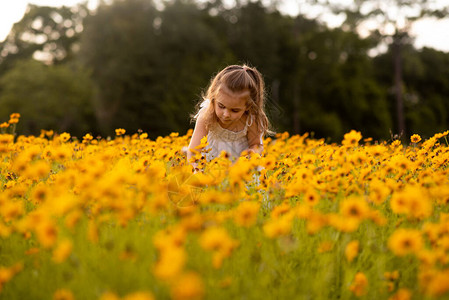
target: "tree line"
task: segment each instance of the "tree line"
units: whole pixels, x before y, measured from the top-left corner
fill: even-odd
[[[398,61],[393,42],[386,52],[373,56],[368,53],[381,42],[376,34],[362,39],[351,27],[331,28],[316,20],[307,18],[301,14],[293,17],[281,14],[274,6],[265,6],[260,2],[240,2],[230,8],[219,0],[199,3],[189,0],[173,0],[165,2],[156,2],[149,0],[116,0],[109,3],[101,2],[95,11],[87,9],[86,4],[59,8],[30,5],[23,19],[15,25],[5,41],[0,44],[0,120],[5,120],[11,112],[19,112],[23,116],[18,128],[20,134],[39,134],[39,129],[52,129],[59,132],[66,131],[78,136],[88,132],[103,136],[114,135],[114,128],[125,128],[129,134],[142,129],[153,138],[173,132],[185,133],[191,127],[190,116],[212,76],[226,65],[246,63],[259,69],[264,76],[267,88],[267,112],[277,132],[288,131],[293,134],[309,132],[316,136],[339,142],[345,133],[352,129],[361,131],[363,136],[381,140],[391,139],[399,133],[404,137],[417,133],[425,137],[447,129],[449,124],[449,54],[429,48],[415,49],[410,38],[402,39],[400,60],[401,64],[400,82],[395,82],[395,65]],[[402,97],[404,127],[399,126],[396,99],[399,86]]]

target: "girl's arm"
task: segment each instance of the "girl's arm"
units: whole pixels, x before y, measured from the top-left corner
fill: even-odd
[[[200,117],[198,117],[195,126],[187,152],[187,158],[190,163],[190,159],[194,154],[191,150],[200,145],[201,139],[207,135],[207,132],[204,120]]]
[[[248,136],[248,146],[249,144],[248,152],[251,152],[261,154],[263,150],[262,132],[258,129],[258,127],[254,121],[248,129],[247,138]]]

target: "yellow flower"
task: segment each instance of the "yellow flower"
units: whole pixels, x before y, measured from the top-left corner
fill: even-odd
[[[157,232],[153,238],[153,243],[159,251],[164,252],[168,248],[174,248],[181,247],[184,245],[187,233],[182,226],[176,226],[171,228]]]
[[[430,216],[433,210],[433,206],[431,201],[428,195],[422,187],[418,186],[414,186],[408,185],[402,190],[393,193],[392,197],[390,201],[390,205],[393,212],[399,214],[404,214],[412,218],[422,219]]]
[[[54,245],[57,239],[58,234],[58,230],[56,226],[53,221],[49,220],[48,218],[44,218],[36,225],[35,230],[39,241],[43,247],[48,248]]]
[[[155,299],[151,292],[144,291],[140,291],[136,292],[133,292],[123,297],[122,300],[153,300]]]
[[[54,148],[52,155],[52,157],[55,161],[59,162],[63,162],[67,159],[71,157],[72,153],[72,149],[69,149],[71,148],[65,146],[61,146],[61,147]]]
[[[383,203],[391,193],[390,189],[386,186],[385,182],[382,181],[378,179],[373,179],[370,183],[369,188],[370,192],[369,193],[369,200],[370,200],[377,205],[379,205]]]
[[[225,229],[220,227],[210,227],[203,232],[201,236],[199,241],[202,248],[209,251],[213,252],[212,260],[214,268],[220,268],[222,264],[224,258],[229,257],[231,254],[233,249],[239,245],[238,241],[235,240],[230,237]]]
[[[340,212],[343,217],[349,219],[353,219],[359,222],[368,217],[370,212],[370,208],[366,202],[363,197],[352,196],[343,200],[340,204]]]
[[[207,136],[204,136],[201,140],[199,145],[195,147],[195,149],[200,151],[206,147],[207,145],[208,147],[208,143]]]
[[[70,290],[64,289],[58,289],[53,295],[53,300],[73,300],[75,299],[72,292]]]
[[[73,210],[65,216],[65,223],[64,221],[65,226],[69,229],[74,229],[75,225],[78,223],[81,218],[83,214],[81,211],[82,210]]]
[[[174,300],[194,300],[196,299],[201,300],[204,296],[204,285],[202,280],[200,276],[194,272],[190,272],[181,275],[172,285],[170,290],[171,298]]]
[[[19,120],[18,118],[9,118],[11,119],[7,122],[10,124],[16,124],[20,121]]]
[[[395,294],[388,298],[388,300],[408,300],[412,299],[412,293],[408,290],[409,289],[401,288]]]
[[[391,251],[397,256],[402,256],[413,253],[414,254],[418,253],[423,247],[423,240],[420,231],[412,229],[408,229],[400,228],[395,231],[388,239],[388,246]]]
[[[352,262],[357,255],[358,255],[359,249],[359,241],[357,240],[353,240],[346,245],[345,251],[345,255],[348,262]]]
[[[88,227],[87,236],[90,241],[94,243],[97,243],[99,239],[99,232],[97,224],[93,220],[89,220],[88,225]]]
[[[60,134],[59,137],[60,141],[65,142],[67,142],[71,137],[71,135],[69,133],[65,132],[64,132]]]
[[[46,177],[47,177],[50,172],[50,168],[49,164],[45,161],[41,160],[39,160],[28,166],[22,174],[24,177],[32,180],[36,182],[37,181]]]
[[[87,133],[87,134],[83,136],[83,143],[88,143],[93,140],[93,136],[91,134]]]
[[[25,209],[24,204],[22,201],[8,201],[1,205],[0,206],[0,216],[2,216],[3,217],[5,222],[9,222],[25,213]]]
[[[99,300],[120,300],[120,297],[115,294],[115,293],[108,291],[106,292],[105,292],[100,296]]]
[[[283,202],[283,203],[275,207],[274,208],[271,212],[270,215],[271,219],[277,219],[284,215],[288,212],[291,211],[291,207],[289,203],[287,202]]]
[[[238,207],[235,209],[233,216],[234,214],[234,222],[239,225],[245,227],[249,227],[255,224],[257,220],[258,212],[259,212],[260,204],[256,202],[252,201],[246,201],[241,203],[240,203]]]
[[[422,271],[419,275],[420,284],[424,291],[426,295],[433,297],[437,297],[441,296],[449,291],[449,270],[445,270],[439,271],[432,269],[428,271]]]
[[[421,137],[417,134],[413,134],[411,137],[411,142],[413,143],[417,143],[421,141]]]
[[[186,260],[187,256],[184,249],[181,247],[167,247],[163,251],[159,251],[159,258],[153,270],[156,277],[163,280],[169,280],[174,278],[179,275],[182,271],[184,267]]]
[[[314,234],[318,232],[320,230],[326,225],[328,225],[329,221],[327,216],[321,213],[317,212],[312,212],[308,217],[307,221],[306,228],[308,234]]]
[[[287,214],[277,219],[273,219],[264,224],[263,229],[264,232],[266,236],[270,238],[274,238],[285,235],[291,232],[293,213],[291,214]]]
[[[21,117],[20,113],[14,113],[10,114],[10,119],[19,119]]]
[[[304,203],[310,206],[314,206],[318,204],[320,200],[320,197],[316,190],[312,188],[307,188],[307,189],[304,195]]]
[[[5,283],[9,281],[19,272],[23,269],[23,264],[21,263],[16,263],[16,264],[10,267],[4,267],[0,266],[0,293],[2,289],[2,288],[4,284]]]
[[[66,260],[69,255],[71,254],[73,246],[73,244],[70,240],[66,239],[62,241],[58,244],[58,245],[53,251],[53,256],[52,258],[54,262],[59,263],[60,263]]]
[[[361,133],[354,130],[349,131],[351,132],[345,134],[344,136],[344,140],[342,142],[343,145],[346,146],[357,146],[362,137]]]
[[[119,129],[115,129],[115,132],[117,136],[120,136],[125,134],[126,132],[126,130],[122,128],[117,128]]]
[[[211,251],[226,251],[230,248],[232,249],[236,242],[232,239],[224,228],[218,227],[210,227],[203,232],[200,237],[200,244],[203,249]]]
[[[333,249],[334,243],[331,241],[322,241],[318,246],[318,253],[323,253],[331,251]]]
[[[360,297],[366,294],[368,286],[368,282],[367,278],[364,273],[360,272],[358,272],[355,276],[353,281],[349,288],[350,290],[355,296]]]

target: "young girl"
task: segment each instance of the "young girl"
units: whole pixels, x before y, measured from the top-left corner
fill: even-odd
[[[254,68],[243,65],[231,65],[219,72],[212,80],[200,104],[198,112],[193,118],[196,122],[187,153],[188,161],[194,154],[194,150],[200,143],[202,138],[206,136],[208,142],[206,158],[209,161],[218,156],[224,150],[232,157],[238,157],[243,151],[261,153],[263,149],[262,139],[265,134],[270,132],[268,119],[264,111],[264,82],[261,74]]]

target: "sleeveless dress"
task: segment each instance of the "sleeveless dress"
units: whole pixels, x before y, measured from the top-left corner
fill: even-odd
[[[241,152],[248,149],[249,145],[247,135],[248,128],[252,123],[252,118],[250,115],[247,119],[244,129],[240,131],[236,132],[223,128],[217,123],[212,125],[207,136],[208,144],[205,150],[211,150],[206,153],[206,159],[209,161],[219,156],[222,151],[226,151],[232,158],[236,158],[240,156]]]
[[[253,116],[251,114],[247,119],[244,129],[240,131],[236,132],[223,128],[217,123],[213,124],[209,130],[207,137],[208,145],[205,149],[210,150],[210,151],[206,153],[206,158],[208,162],[220,155],[222,151],[226,151],[232,158],[236,158],[240,156],[241,152],[245,150],[249,147],[247,135],[248,127],[252,125],[253,120]],[[201,103],[199,112],[194,117],[196,120],[200,115],[200,114],[206,110],[210,104],[210,99],[203,99],[205,100]]]

